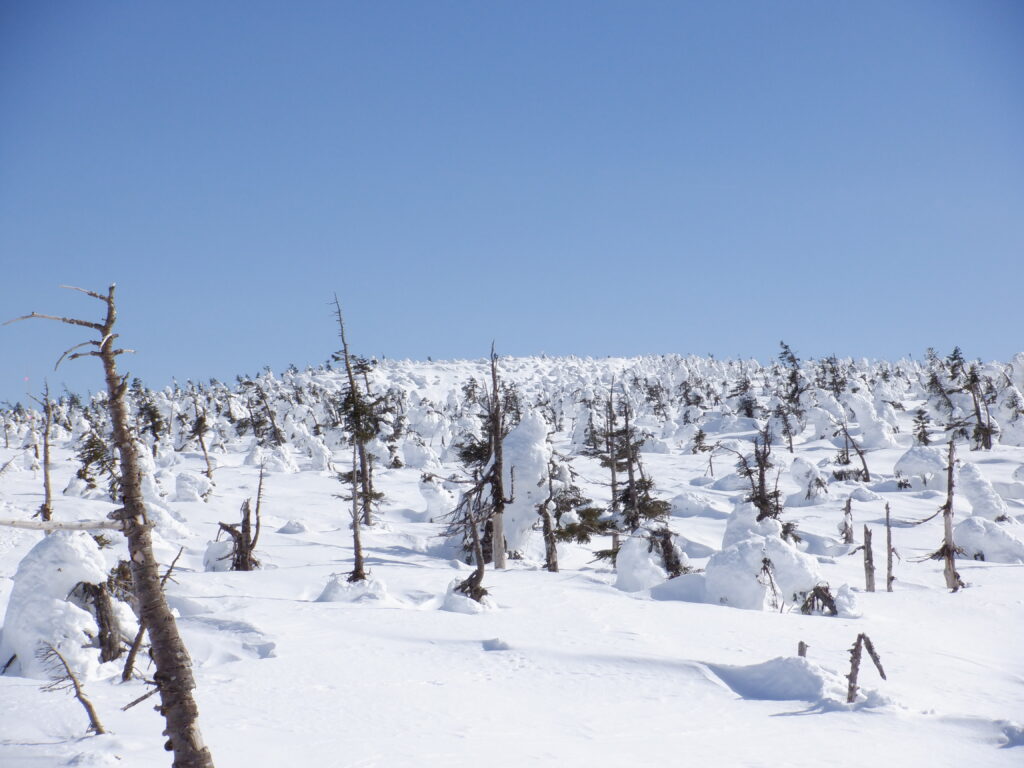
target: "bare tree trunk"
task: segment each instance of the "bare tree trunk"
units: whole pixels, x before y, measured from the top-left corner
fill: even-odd
[[[120,627],[116,616],[106,584],[84,584],[86,594],[92,602],[95,610],[98,633],[97,639],[100,649],[100,661],[104,663],[119,658],[122,652]]]
[[[50,432],[52,424],[52,403],[50,399],[48,384],[44,384],[43,400],[42,404],[44,413],[43,436],[43,473],[44,501],[39,510],[38,514],[43,521],[50,521],[52,517],[52,497],[50,467]]]
[[[497,369],[497,356],[492,342],[491,357],[491,389],[490,426],[492,445],[493,469],[493,477],[491,485],[493,510],[492,519],[492,560],[495,569],[505,569],[507,566],[503,519],[506,500],[503,481],[503,416]]]
[[[473,573],[455,589],[479,603],[488,592],[482,585],[485,573],[485,565],[483,552],[478,529],[478,522],[470,506],[467,510],[467,523],[471,538],[475,568]]]
[[[886,503],[885,508],[886,518],[886,541],[887,563],[886,592],[892,592],[894,579],[893,570],[893,558],[894,550],[892,544],[892,534],[890,508],[889,503]]]
[[[95,347],[92,351],[63,355],[72,358],[84,356],[99,357],[103,365],[108,395],[107,405],[112,422],[114,442],[118,451],[122,474],[123,508],[114,513],[123,523],[129,551],[134,590],[139,603],[141,619],[148,629],[156,672],[154,678],[160,689],[161,705],[159,709],[166,722],[167,749],[174,752],[173,768],[213,768],[212,756],[203,741],[198,724],[198,710],[192,692],[195,686],[189,654],[178,632],[174,617],[164,597],[153,549],[149,523],[141,488],[141,471],[135,446],[129,428],[129,417],[124,395],[128,383],[117,371],[116,358],[127,350],[115,348],[114,343],[118,336],[113,330],[116,320],[115,287],[112,283],[107,295],[82,291],[106,304],[106,318],[102,323],[32,313],[27,316],[49,319],[94,329],[100,339],[83,343]]]
[[[872,533],[866,524],[864,527],[864,561],[866,588],[867,592],[875,592],[875,569],[873,560],[872,537]]]
[[[353,583],[366,580],[367,576],[364,567],[364,560],[361,539],[361,525],[358,501],[359,495],[357,479],[357,470],[358,452],[354,445],[352,463],[352,508],[351,512],[353,536],[354,558],[353,569],[348,578],[348,582]]]
[[[858,689],[857,683],[859,674],[862,648],[866,648],[882,679],[887,679],[878,655],[869,637],[862,632],[857,637],[854,645],[851,649],[851,672],[847,675],[848,683],[847,703],[855,703]]]
[[[63,690],[70,687],[75,697],[83,707],[90,722],[89,730],[98,735],[106,733],[93,705],[85,695],[84,690],[73,670],[61,653],[53,645],[45,644],[42,655],[45,660],[56,662],[55,679],[50,683],[43,687],[44,690]]]
[[[798,641],[798,656],[802,658],[806,657],[808,646],[804,641]]]
[[[942,549],[944,564],[944,575],[947,588],[954,592],[958,591],[964,585],[955,567],[955,557],[957,550],[953,536],[954,467],[955,469],[954,442],[950,438],[948,450],[947,483],[947,498],[943,508],[944,540]]]

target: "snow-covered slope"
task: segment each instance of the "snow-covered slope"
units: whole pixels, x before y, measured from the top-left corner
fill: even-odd
[[[453,447],[480,432],[480,400],[489,375],[486,361],[438,362],[381,361],[367,376],[371,390],[392,408],[371,451],[378,457],[375,486],[384,493],[377,524],[361,532],[372,583],[350,588],[343,577],[352,567],[352,531],[337,472],[351,468],[351,447],[337,412],[345,378],[334,370],[293,371],[224,385],[136,392],[133,400],[150,463],[147,486],[160,562],[167,564],[183,549],[167,594],[195,663],[202,730],[219,768],[260,766],[665,765],[1019,765],[1024,753],[1024,654],[1020,653],[1024,498],[1013,386],[1016,366],[980,365],[983,423],[995,436],[992,450],[974,450],[974,402],[955,363],[816,361],[798,367],[666,356],[632,359],[534,358],[501,360],[498,370],[525,427],[510,436],[509,454],[530,467],[514,475],[519,483],[552,459],[601,507],[609,504],[608,470],[586,450],[587,426],[599,422],[609,390],[628,401],[642,439],[642,469],[671,510],[668,524],[692,572],[671,579],[647,540],[628,539],[621,572],[593,555],[611,540],[559,544],[559,573],[544,571],[544,543],[522,500],[544,501],[531,486],[512,507],[518,557],[485,577],[491,603],[481,608],[449,592],[471,570],[458,543],[441,537],[463,476]],[[169,766],[152,700],[121,711],[149,688],[140,680],[120,684],[121,661],[100,664],[95,649],[80,646],[92,619],[75,605],[57,606],[50,624],[26,618],[60,597],[15,575],[42,533],[0,527],[0,648],[61,639],[54,629],[73,624],[85,686],[110,734],[86,737],[86,715],[72,698],[40,691],[40,681],[14,663],[0,679],[0,765]],[[76,477],[76,447],[106,424],[98,409],[64,401],[53,432],[56,519],[98,519],[115,507],[96,468],[94,486]],[[29,518],[42,502],[39,413],[6,411],[0,461],[0,518]],[[203,560],[221,522],[236,523],[243,500],[255,497],[260,462],[266,471],[256,572],[207,571]],[[952,434],[963,469],[954,466],[954,513],[966,552],[956,565],[967,588],[951,594],[944,586],[941,562],[926,558],[942,544],[942,515],[926,521],[945,500],[945,443]],[[778,521],[756,519],[738,463],[767,424],[772,432],[770,483],[787,503]],[[42,570],[84,551],[82,573],[113,567],[126,551],[113,536],[111,546],[51,545],[22,568],[36,584]],[[865,656],[856,703],[845,704],[851,647],[860,632],[872,638],[887,675],[883,681]],[[814,582],[830,586],[839,615],[801,614],[802,594]],[[879,592],[864,592],[863,527],[872,530]],[[885,592],[885,505],[891,511],[896,582]],[[839,529],[849,500],[856,543],[844,544]],[[285,441],[273,445],[264,401]],[[204,445],[214,466],[212,488],[205,481]],[[922,428],[937,449],[914,448]],[[796,523],[797,544],[779,535],[788,523]]]

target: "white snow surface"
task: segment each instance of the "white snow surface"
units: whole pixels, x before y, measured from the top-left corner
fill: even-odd
[[[870,391],[882,364],[855,362],[860,390],[850,434],[870,443],[871,490],[832,478],[827,467],[837,450],[825,421],[844,417],[843,406],[824,389],[806,395],[822,406],[794,442],[795,456],[776,444],[782,498],[803,492],[800,461],[829,477],[830,493],[812,506],[786,506],[781,515],[806,537],[798,546],[780,540],[778,522],[757,524],[741,500],[749,485],[716,482],[736,469],[734,455],[694,453],[662,431],[700,424],[710,445],[725,439],[749,453],[757,422],[724,412],[731,381],[744,374],[762,407],[771,399],[761,386],[771,370],[754,362],[668,356],[634,358],[502,358],[498,373],[519,387],[524,414],[550,413],[544,438],[570,461],[584,495],[603,507],[609,503],[608,470],[571,447],[583,397],[605,396],[611,383],[660,381],[669,393],[666,417],[655,417],[639,389],[631,399],[638,422],[667,442],[668,452],[642,455],[656,498],[672,501],[670,525],[697,571],[668,580],[644,541],[624,537],[618,571],[593,553],[610,546],[610,537],[559,545],[559,573],[543,570],[543,552],[531,543],[505,571],[486,570],[487,603],[480,605],[453,591],[472,569],[440,534],[460,485],[444,479],[459,473],[450,446],[478,421],[464,401],[462,386],[471,378],[487,381],[487,360],[422,363],[382,360],[369,376],[375,391],[401,393],[406,431],[395,445],[406,466],[377,463],[373,481],[384,494],[376,525],[361,529],[370,583],[349,586],[353,536],[342,486],[324,466],[351,467],[351,447],[307,388],[337,394],[345,384],[337,370],[259,377],[294,442],[284,452],[260,446],[225,420],[247,413],[228,392],[209,408],[208,447],[218,469],[206,502],[192,480],[206,471],[197,449],[162,447],[150,499],[165,528],[153,539],[163,568],[184,548],[166,593],[193,661],[201,730],[219,768],[285,765],[355,767],[710,765],[767,766],[962,765],[1017,768],[1024,754],[1024,659],[1015,642],[1024,632],[1024,567],[1018,550],[1024,501],[1004,497],[1006,524],[975,516],[966,490],[955,497],[955,538],[969,553],[956,562],[967,588],[951,594],[944,586],[941,562],[923,559],[943,541],[941,515],[920,525],[943,501],[945,450],[918,465],[935,477],[897,491],[895,468],[910,444],[914,411],[929,406],[917,362],[904,360],[881,394]],[[83,765],[169,767],[161,719],[149,702],[121,711],[149,688],[140,680],[120,684],[120,662],[96,664],[92,618],[65,600],[75,582],[103,575],[127,551],[120,537],[107,531],[113,547],[99,552],[88,534],[52,534],[0,527],[0,655],[32,658],[31,645],[48,638],[70,654],[110,735],[86,736],[86,717],[72,697],[39,690],[44,671],[14,663],[0,679],[0,764],[6,768]],[[267,461],[258,556],[264,567],[252,572],[205,571],[203,557],[221,522],[236,523],[242,500],[255,497],[260,461]],[[984,452],[958,441],[956,454],[999,490],[1024,480],[1024,448],[1004,442]],[[0,517],[29,519],[43,500],[39,473],[12,470],[0,475]],[[866,524],[872,531],[879,592],[864,592],[863,560],[835,540],[844,501],[853,492],[857,543]],[[844,704],[850,648],[859,632],[871,637],[887,673],[883,681],[864,655],[857,702]],[[57,520],[103,519],[116,505],[98,494],[58,496],[53,503]],[[800,614],[793,593],[827,582],[841,611],[839,617]],[[66,488],[77,468],[71,434],[54,445],[53,488]],[[891,504],[896,561],[893,593],[885,592],[884,506]],[[771,560],[780,601],[774,608],[758,575],[765,555]],[[19,455],[29,432],[18,426],[0,463]],[[684,381],[701,393],[703,406],[684,405],[675,394]],[[307,387],[304,407],[274,392]],[[173,394],[168,389],[155,397],[170,421]],[[524,455],[542,444],[537,418]],[[529,543],[540,537],[526,517],[520,529]],[[516,491],[526,491],[526,470],[516,469]],[[884,411],[888,400],[901,400],[906,410]],[[801,639],[810,647],[806,660],[795,657]],[[154,674],[143,651],[138,671]],[[970,559],[980,545],[986,560]]]

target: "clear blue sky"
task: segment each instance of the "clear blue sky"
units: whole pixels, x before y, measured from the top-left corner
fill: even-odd
[[[283,2],[6,2],[0,4],[0,314],[99,312],[87,299],[56,287],[120,285],[122,341],[140,352],[124,364],[151,386],[322,362],[338,345],[327,302],[336,290],[344,305],[355,351],[386,357],[481,357],[495,339],[500,353],[608,355],[672,352],[771,358],[784,338],[803,358],[828,354],[891,357],[959,344],[970,357],[1005,358],[1024,347],[1020,301],[1024,282],[1024,5],[1014,0],[862,2]],[[48,376],[53,388],[96,389],[102,382],[94,360],[51,367],[63,349],[82,338],[76,331],[33,320],[0,329],[0,400],[22,399]]]

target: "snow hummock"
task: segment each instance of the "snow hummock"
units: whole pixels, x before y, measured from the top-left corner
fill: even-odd
[[[13,656],[17,656],[7,671],[26,677],[44,679],[49,677],[47,666],[37,658],[37,653],[48,644],[58,649],[74,670],[84,677],[92,676],[98,665],[98,649],[89,647],[98,630],[94,619],[89,612],[69,602],[66,598],[80,582],[96,584],[106,582],[107,570],[102,553],[93,538],[88,533],[59,531],[44,537],[25,555],[17,569],[0,636],[0,668]]]
[[[972,515],[990,520],[995,520],[1007,517],[1008,509],[1006,503],[996,492],[992,485],[983,475],[978,465],[969,462],[963,464],[960,468],[957,480],[959,490],[972,506]]]

